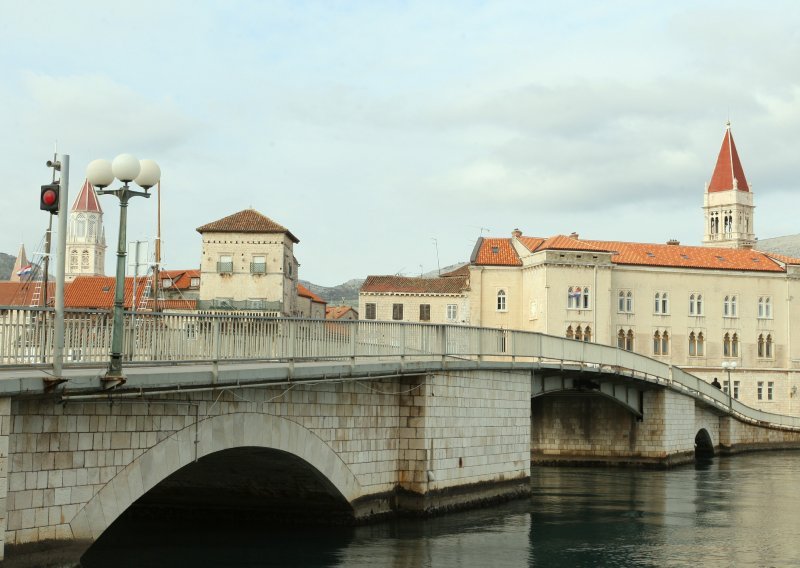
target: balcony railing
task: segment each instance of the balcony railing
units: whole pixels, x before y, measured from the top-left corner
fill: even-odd
[[[266,274],[266,263],[262,262],[250,262],[250,272],[253,274]]]
[[[217,261],[217,272],[220,273],[228,273],[228,274],[233,272],[233,262],[227,262]]]

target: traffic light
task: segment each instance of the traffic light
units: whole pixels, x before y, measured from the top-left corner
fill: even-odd
[[[57,214],[59,210],[59,185],[58,182],[41,186],[40,201],[40,210],[48,211],[52,214]]]

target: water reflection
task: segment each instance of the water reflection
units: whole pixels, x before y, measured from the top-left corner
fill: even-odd
[[[251,526],[218,526],[210,518],[179,527],[160,520],[122,527],[114,526],[85,557],[84,566],[281,566],[413,567],[558,566],[800,566],[800,546],[795,542],[800,530],[800,498],[793,482],[800,474],[800,452],[752,454],[714,460],[666,471],[574,468],[535,468],[532,472],[532,498],[495,507],[424,520],[402,519],[376,525],[351,528],[316,527],[267,529]]]

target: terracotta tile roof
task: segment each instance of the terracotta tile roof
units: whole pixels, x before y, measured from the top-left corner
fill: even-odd
[[[286,233],[295,244],[300,242],[289,230],[253,209],[247,209],[199,227],[196,229],[199,233],[210,232],[237,233]]]
[[[182,299],[161,299],[158,303],[160,310],[165,311],[192,311],[196,310],[196,300]],[[152,310],[153,306],[153,299],[149,299],[145,301],[144,310]],[[137,305],[137,309],[141,307]]]
[[[167,289],[172,289],[183,290],[191,288],[191,282],[192,278],[200,278],[200,269],[184,269],[182,270],[163,270],[159,271],[159,278],[162,282],[166,278],[170,278],[173,282]]]
[[[536,250],[560,250],[583,251],[608,251],[603,246],[599,246],[596,242],[586,240],[582,240],[571,236],[557,235],[543,240]]]
[[[78,211],[102,213],[102,209],[97,198],[94,188],[86,179],[74,202],[72,207],[72,211]]]
[[[533,237],[519,236],[518,241],[530,251],[534,251],[542,244],[545,239],[538,237]]]
[[[65,287],[65,308],[102,309],[113,309],[115,290],[115,278],[102,276],[79,276]],[[125,277],[124,309],[130,309],[133,293],[133,277]],[[140,300],[146,288],[147,277],[139,277],[137,282],[136,299],[135,307],[139,308]]]
[[[708,186],[708,192],[726,191],[734,188],[734,177],[737,182],[737,189],[741,191],[749,191],[749,186],[746,179],[731,132],[730,123],[728,123],[722,145],[720,150],[715,168]]]
[[[796,258],[783,255],[778,253],[768,252],[761,253],[769,257],[785,264],[796,265],[800,265],[800,258]]]
[[[421,294],[458,294],[467,288],[468,278],[456,276],[432,278],[406,277],[400,276],[368,276],[360,289],[361,292],[376,293],[398,293]]]
[[[512,244],[510,238],[480,238],[476,244],[476,248],[473,252],[471,262],[476,265],[503,266],[521,266],[522,262]]]
[[[356,312],[353,308],[349,306],[327,306],[325,315],[326,319],[339,319],[345,316],[349,312]]]
[[[310,298],[314,302],[326,304],[327,302],[320,297],[309,290],[309,289],[298,283],[297,288],[298,295],[303,297]]]
[[[0,306],[31,306],[36,288],[36,282],[13,282],[5,281],[0,283]],[[52,306],[55,292],[55,282],[48,282],[48,305]],[[41,305],[41,293],[40,295],[39,305]]]
[[[470,274],[469,269],[469,264],[465,264],[458,268],[448,272],[441,274],[441,277],[445,278],[454,277],[469,277]]]

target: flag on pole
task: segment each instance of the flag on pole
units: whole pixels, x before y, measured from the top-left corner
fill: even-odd
[[[22,268],[17,273],[18,276],[25,276],[31,273],[33,269],[32,265],[28,263],[28,265]]]

